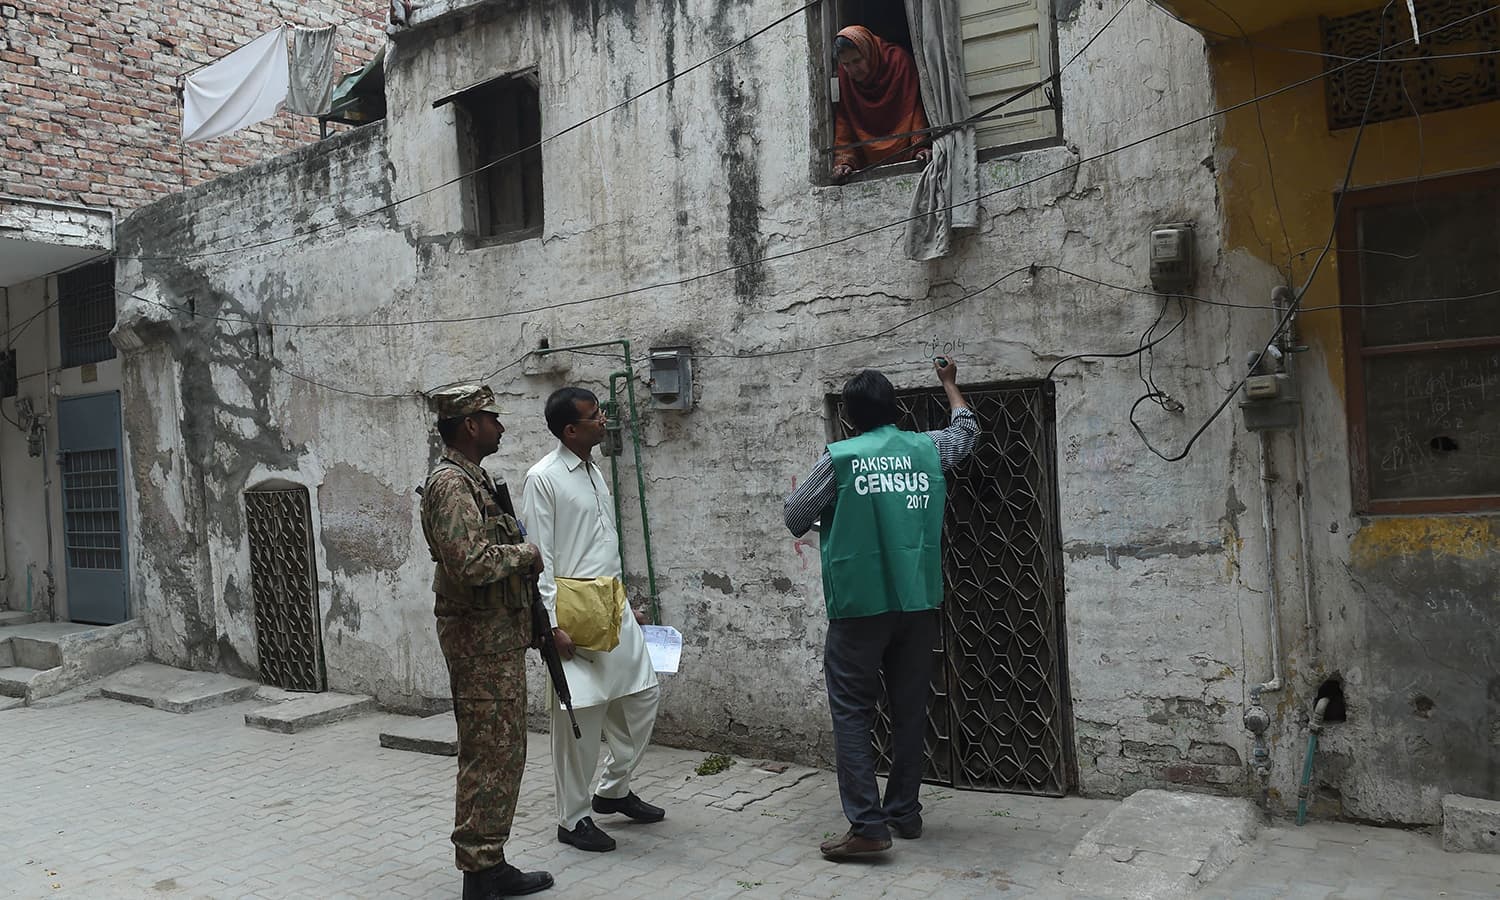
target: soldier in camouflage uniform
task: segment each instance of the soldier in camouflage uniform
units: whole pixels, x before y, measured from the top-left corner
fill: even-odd
[[[464,872],[463,900],[490,900],[542,891],[554,883],[550,873],[522,872],[505,861],[504,846],[510,832],[526,757],[526,688],[524,654],[531,641],[531,577],[541,572],[542,558],[535,545],[525,542],[502,482],[498,490],[479,461],[497,450],[504,428],[499,419],[501,413],[490,387],[470,384],[441,389],[429,396],[446,449],[425,483],[421,505],[422,527],[436,566],[433,582],[438,638],[448,666],[458,732],[458,766],[454,842],[457,867]]]

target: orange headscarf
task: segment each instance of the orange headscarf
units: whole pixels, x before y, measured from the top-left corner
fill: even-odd
[[[919,83],[914,61],[909,53],[900,45],[883,40],[864,26],[845,27],[837,34],[853,43],[870,68],[864,81],[856,81],[841,64],[838,70],[840,97],[835,116],[835,144],[844,145],[927,129],[928,124],[920,97]],[[834,164],[859,168],[879,162],[892,163],[911,159],[915,149],[926,144],[925,134],[869,142],[861,146],[834,150]]]

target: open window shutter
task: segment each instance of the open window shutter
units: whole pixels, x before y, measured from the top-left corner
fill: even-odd
[[[960,0],[965,65],[971,108],[976,114],[1008,98],[1016,91],[1051,75],[1055,71],[1048,0]],[[978,123],[977,142],[978,149],[1004,146],[1056,136],[1056,113],[1050,109]],[[1048,102],[1042,86],[989,115],[1040,107]]]

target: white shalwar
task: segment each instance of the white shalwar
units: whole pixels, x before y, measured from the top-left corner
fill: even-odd
[[[640,627],[628,608],[622,617],[619,645],[607,652],[577,650],[572,660],[562,662],[583,736],[575,740],[567,715],[559,703],[553,702],[551,731],[559,825],[571,831],[580,819],[590,815],[592,794],[618,799],[630,794],[629,780],[651,738],[660,691]],[[540,593],[552,627],[556,627],[556,577],[575,578],[622,577],[612,495],[599,467],[560,445],[531,468],[526,477],[520,514],[529,539],[540,548],[545,567],[539,581]],[[595,791],[592,780],[598,761],[601,733],[607,748],[603,774]]]

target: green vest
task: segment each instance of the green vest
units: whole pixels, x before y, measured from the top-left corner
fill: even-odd
[[[838,488],[829,523],[826,511],[821,537],[822,571],[827,614],[830,619],[862,617],[897,611],[918,611],[939,608],[943,599],[941,538],[947,488],[936,446],[928,435],[900,430],[892,424],[828,446]]]

